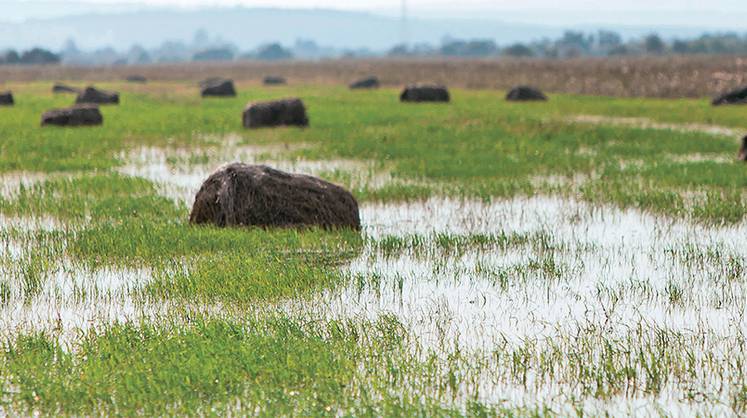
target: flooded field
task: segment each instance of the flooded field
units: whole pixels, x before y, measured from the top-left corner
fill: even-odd
[[[457,91],[454,105],[396,107],[386,89],[363,96],[307,86],[312,124],[308,129],[241,131],[230,117],[249,97],[200,103],[131,93],[132,107],[105,108],[106,126],[79,130],[41,130],[31,123],[38,116],[19,108],[17,118],[0,121],[0,134],[9,137],[1,154],[0,244],[0,384],[5,393],[0,413],[11,415],[113,415],[436,416],[675,415],[738,416],[747,412],[746,372],[747,232],[744,166],[734,160],[740,129],[737,110],[713,110],[695,101],[685,101],[693,120],[673,123],[661,108],[675,104],[606,98],[596,116],[586,111],[602,99],[559,97],[558,102],[523,107],[499,102],[502,93]],[[347,187],[360,202],[361,232],[345,230],[200,227],[188,224],[190,208],[203,181],[218,168],[236,160],[320,177]],[[37,99],[52,106],[57,98],[41,96]],[[279,87],[279,94],[297,93],[293,87]]]

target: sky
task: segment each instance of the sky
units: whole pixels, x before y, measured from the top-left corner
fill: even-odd
[[[690,25],[700,26],[724,22],[732,24],[744,22],[743,18],[747,17],[747,0],[635,0],[442,0],[406,0],[408,14],[414,17],[455,17],[497,19],[538,23],[537,19],[549,24],[613,23],[624,24],[628,21],[632,24],[659,22],[663,24]],[[401,10],[401,0],[282,0],[183,0],[0,0],[0,9],[4,15],[0,20],[20,21],[32,18],[44,18],[83,13],[87,11],[102,12],[114,12],[156,7],[184,7],[188,8],[226,6],[308,8],[317,8],[367,11],[389,15],[399,15]]]

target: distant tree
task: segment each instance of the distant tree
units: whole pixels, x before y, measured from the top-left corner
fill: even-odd
[[[690,53],[690,48],[688,42],[680,40],[675,40],[672,45],[672,51],[678,54],[686,54]]]
[[[472,40],[468,41],[454,40],[445,43],[441,46],[440,51],[441,55],[451,56],[474,57],[482,57],[492,55],[496,53],[498,49],[494,41],[490,40]]]
[[[23,64],[55,64],[60,62],[60,57],[56,54],[44,49],[40,48],[35,48],[28,51],[23,52],[20,58],[19,62]]]
[[[623,43],[622,38],[618,33],[611,31],[603,30],[599,30],[597,37],[599,46],[603,49],[608,50],[617,47]]]
[[[256,58],[262,60],[274,60],[291,59],[293,56],[292,52],[286,49],[278,43],[271,43],[259,47],[256,53]]]
[[[503,49],[502,51],[503,55],[515,57],[531,57],[535,55],[531,48],[525,45],[520,43],[516,43]]]
[[[644,48],[646,53],[651,54],[659,55],[664,53],[666,49],[666,46],[663,40],[656,34],[652,34],[645,37],[644,42]]]
[[[18,53],[14,50],[8,50],[0,55],[0,64],[15,64],[19,63],[20,58]]]
[[[611,49],[608,53],[609,56],[620,56],[629,55],[631,52],[627,46],[625,45],[620,45],[616,47]]]
[[[411,54],[410,53],[408,46],[404,44],[398,44],[391,48],[387,53],[388,56],[397,57],[407,56]]]
[[[193,57],[193,61],[229,61],[234,59],[234,52],[227,48],[215,48],[206,50],[196,53]]]

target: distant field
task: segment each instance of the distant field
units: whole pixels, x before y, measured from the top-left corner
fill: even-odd
[[[42,111],[71,104],[73,96],[50,94],[51,82],[10,81],[17,105],[0,109],[0,269],[0,413],[11,415],[262,415],[445,416],[654,415],[740,415],[747,412],[747,347],[744,342],[747,289],[747,166],[735,160],[740,137],[747,129],[744,107],[711,107],[705,98],[680,100],[554,95],[548,103],[508,104],[498,87],[511,83],[500,76],[512,63],[468,63],[480,81],[470,85],[469,75],[453,76],[457,63],[423,63],[419,77],[490,89],[453,89],[451,104],[399,104],[397,88],[354,92],[333,84],[385,67],[388,85],[407,81],[394,63],[315,63],[320,75],[293,76],[303,65],[147,68],[78,74],[98,80],[138,72],[159,80],[143,85],[101,81],[100,87],[122,91],[122,104],[103,108],[103,127],[64,129],[38,127]],[[306,230],[221,229],[188,225],[189,208],[199,184],[219,165],[236,160],[264,163],[290,171],[311,173],[350,188],[361,204],[363,232]],[[311,125],[309,129],[242,130],[240,113],[247,101],[298,95],[307,103]],[[214,74],[237,77],[239,98],[203,100],[193,82],[176,81]],[[0,69],[0,76],[13,80],[39,76],[75,79],[73,69]],[[713,71],[742,64],[695,59],[687,71],[715,89]],[[553,85],[526,72],[520,75],[556,91],[616,94],[584,82]],[[678,85],[679,95],[704,96],[707,89],[669,76],[646,75],[642,67],[633,73],[648,80],[660,77]],[[292,86],[261,88],[254,78],[272,72],[292,77]],[[531,68],[579,67],[585,60],[564,63],[536,62]],[[664,90],[627,90],[621,95],[674,95]],[[648,60],[646,65],[663,66],[666,60]]]
[[[747,58],[728,56],[682,57],[588,58],[564,60],[530,59],[453,60],[435,59],[409,60],[386,59],[372,60],[332,60],[316,62],[246,62],[205,64],[197,63],[166,64],[138,67],[77,68],[64,66],[32,67],[0,66],[0,88],[4,81],[75,80],[118,81],[133,73],[145,75],[151,79],[165,81],[195,81],[210,76],[232,77],[237,80],[258,83],[265,74],[285,75],[293,85],[346,84],[360,77],[377,74],[385,85],[396,87],[406,83],[425,81],[446,83],[452,87],[475,89],[508,89],[520,84],[531,84],[553,93],[581,94],[620,97],[701,98],[714,96],[723,91],[747,84]]]

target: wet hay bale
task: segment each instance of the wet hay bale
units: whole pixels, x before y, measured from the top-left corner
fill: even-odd
[[[509,91],[506,97],[506,101],[547,101],[548,97],[544,93],[537,89],[529,86],[518,86]]]
[[[14,104],[14,99],[11,91],[3,91],[5,92],[0,92],[0,106],[13,106]]]
[[[291,174],[262,165],[249,165],[241,163],[233,163],[223,167],[211,175],[202,185],[195,198],[190,217],[190,224],[213,224],[220,227],[247,226],[274,227],[296,227],[319,226],[327,229],[344,228],[361,229],[358,204],[352,194],[343,188],[315,177],[298,174]]]
[[[450,95],[447,88],[441,85],[418,84],[405,87],[400,96],[400,102],[450,102]]]
[[[97,89],[93,86],[89,86],[76,97],[76,104],[119,104],[119,94],[115,92],[111,92]]]
[[[147,83],[147,79],[145,76],[139,75],[130,75],[125,78],[125,81],[133,83]]]
[[[349,87],[351,89],[375,89],[380,87],[380,80],[376,77],[369,77],[367,78],[361,79],[350,84]]]
[[[280,76],[265,76],[263,80],[263,84],[266,85],[283,85],[287,84],[287,82],[285,78]]]
[[[297,126],[304,127],[308,126],[309,122],[303,102],[297,98],[289,98],[280,100],[249,103],[242,114],[244,128],[255,128],[285,126]]]
[[[58,83],[53,85],[52,92],[55,93],[69,93],[80,94],[80,90],[76,88],[64,84]]]
[[[712,104],[714,106],[726,105],[747,104],[747,87],[745,87],[726,93],[713,99]]]
[[[229,79],[217,78],[210,78],[200,82],[201,92],[201,97],[236,97],[236,92],[233,81]]]
[[[62,126],[90,126],[101,125],[103,122],[103,117],[99,110],[98,106],[93,104],[80,104],[68,108],[51,110],[44,113],[41,118],[41,126],[49,125]]]
[[[741,144],[738,155],[738,160],[740,161],[747,162],[747,136],[746,136],[742,138]]]

